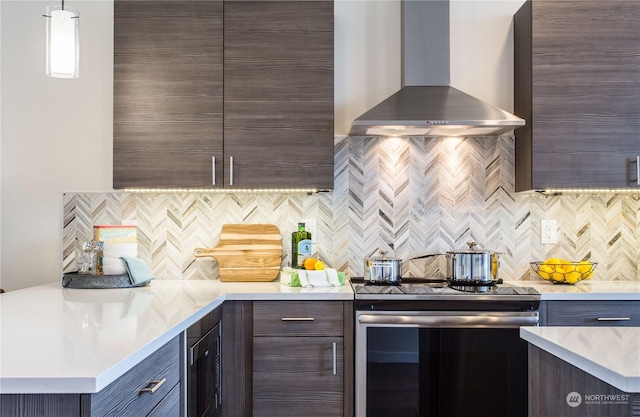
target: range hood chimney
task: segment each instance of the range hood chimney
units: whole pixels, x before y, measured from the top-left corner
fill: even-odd
[[[450,34],[449,1],[402,0],[402,88],[397,92],[353,121],[350,136],[497,136],[524,125],[524,120],[450,86]]]

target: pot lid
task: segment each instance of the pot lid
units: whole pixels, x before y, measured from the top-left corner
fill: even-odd
[[[466,243],[469,247],[469,249],[465,249],[449,251],[446,253],[451,254],[490,254],[496,252],[491,250],[479,249],[477,248],[478,244],[477,242],[471,241]]]
[[[368,258],[367,259],[367,260],[372,261],[385,261],[400,262],[403,260],[397,258],[389,257],[387,255],[388,251],[379,250],[378,253],[379,255],[374,257]]]

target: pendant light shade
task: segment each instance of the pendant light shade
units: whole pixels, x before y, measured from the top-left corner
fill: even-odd
[[[65,7],[63,1],[61,6],[48,6],[45,13],[46,23],[46,75],[51,77],[60,78],[75,78],[79,77],[79,13],[76,9]]]

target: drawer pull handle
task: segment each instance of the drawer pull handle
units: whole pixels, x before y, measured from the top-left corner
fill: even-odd
[[[598,316],[597,321],[629,321],[630,319],[630,317],[599,317]]]
[[[315,320],[314,317],[284,317],[283,316],[282,321],[313,321]]]
[[[337,375],[337,343],[335,342],[333,342],[333,375]]]
[[[212,156],[212,185],[216,185],[216,165],[215,156]]]
[[[140,392],[147,392],[151,394],[155,393],[166,381],[166,378],[164,378],[160,380],[154,380],[150,381],[146,387],[141,389]]]

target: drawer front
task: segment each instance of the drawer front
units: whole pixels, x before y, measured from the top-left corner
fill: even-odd
[[[180,417],[180,384],[176,384],[176,385],[160,402],[149,414],[147,417]]]
[[[92,417],[99,416],[147,416],[173,388],[180,380],[180,349],[179,336],[177,336],[97,394],[92,395],[91,401]],[[154,392],[147,392],[142,389],[158,386]],[[151,381],[161,381],[165,379],[163,383],[155,383]]]
[[[254,339],[253,369],[253,417],[282,417],[286,416],[305,417],[317,416],[328,417],[342,417],[344,397],[344,352],[343,339],[339,337],[304,337],[284,338],[278,337],[260,337]]]
[[[253,336],[269,336],[273,335],[288,336],[343,336],[343,303],[338,301],[296,301],[274,302],[254,302],[253,309]]]
[[[612,326],[635,327],[640,326],[640,302],[633,301],[546,301],[546,325],[551,326]]]

